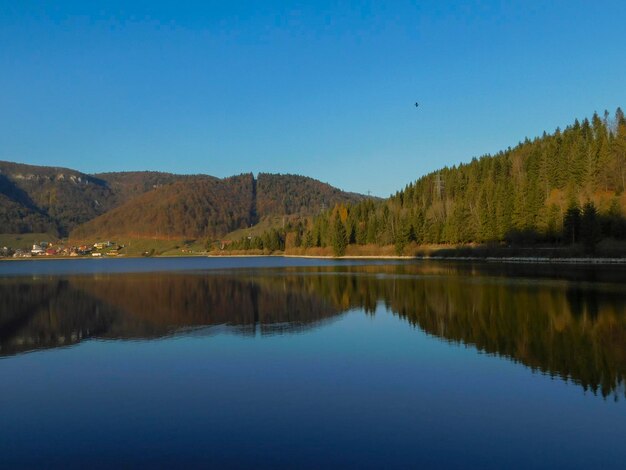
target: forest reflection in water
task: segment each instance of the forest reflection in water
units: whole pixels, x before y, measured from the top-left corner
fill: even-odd
[[[375,314],[380,306],[406,320],[409,324],[446,341],[470,345],[482,351],[511,359],[534,369],[572,381],[603,396],[623,394],[626,371],[626,296],[623,271],[604,268],[544,267],[493,265],[410,264],[383,266],[342,266],[318,268],[295,268],[194,272],[93,275],[0,278],[0,356],[7,356],[38,349],[72,345],[88,338],[113,339],[151,339],[199,328],[226,325],[230,331],[243,334],[283,334],[299,332],[331,320],[351,309],[360,309],[367,315]]]

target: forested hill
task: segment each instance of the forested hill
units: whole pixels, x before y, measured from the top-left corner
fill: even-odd
[[[477,242],[579,243],[585,238],[592,245],[604,237],[626,238],[623,211],[626,207],[626,121],[619,107],[614,116],[594,114],[591,120],[576,121],[565,129],[524,141],[515,147],[499,153],[472,159],[469,163],[444,168],[420,178],[383,202],[367,200],[356,204],[335,207],[315,219],[312,225],[301,224],[290,228],[295,234],[281,233],[282,241],[294,241],[290,248],[333,247],[335,254],[342,254],[348,245],[395,245],[397,253],[402,253],[408,244],[457,244]],[[263,239],[243,241],[232,244],[231,249],[261,248]]]
[[[259,217],[278,214],[291,214],[308,215],[317,214],[339,202],[346,203],[355,202],[363,200],[363,195],[344,192],[326,183],[305,176],[259,173],[257,180],[256,194],[257,193],[256,209]]]
[[[394,239],[408,235],[422,242],[445,243],[481,242],[505,239],[526,234],[551,239],[561,238],[564,230],[570,228],[566,219],[568,209],[580,209],[589,201],[600,214],[617,217],[626,205],[624,194],[626,186],[626,119],[619,108],[612,120],[606,112],[603,120],[596,114],[589,120],[577,121],[562,131],[558,129],[552,134],[529,140],[494,156],[488,155],[465,164],[432,173],[409,185],[390,199],[388,208],[398,219],[391,232],[385,235]]]
[[[13,233],[46,232],[63,236],[68,234],[74,227],[94,218],[138,195],[162,185],[171,183],[185,177],[166,173],[148,172],[114,173],[90,175],[66,168],[38,166],[0,161],[0,233]]]
[[[331,186],[313,179],[295,175],[260,174],[256,179],[250,174],[222,179],[206,175],[180,175],[150,171],[105,173],[90,175],[66,168],[37,166],[0,161],[0,233],[47,233],[65,236],[78,227],[77,234],[100,236],[99,231],[131,233],[149,236],[220,236],[231,230],[249,226],[265,216],[291,214],[310,215],[318,213],[338,203],[352,203],[363,199],[360,195],[343,192]],[[94,220],[93,224],[81,225]]]
[[[0,162],[0,233],[44,232],[65,234],[71,228],[108,210],[111,206],[112,191],[104,180],[66,168],[34,166],[8,162]]]
[[[176,237],[196,238],[206,235],[222,234],[247,224],[253,205],[253,194],[254,180],[251,174],[222,179],[208,176],[195,176],[160,187],[130,200],[124,204],[74,229],[71,233],[72,238],[86,239],[96,237],[130,236],[163,238]]]
[[[256,224],[263,217],[275,215],[292,215],[311,216],[337,204],[356,203],[364,198],[360,195],[343,192],[329,185],[310,178],[294,175],[260,174],[257,179],[250,173],[223,179],[206,176],[192,176],[146,193],[76,228],[71,234],[72,238],[113,237],[125,236],[167,238],[210,238],[221,237],[229,232]]]

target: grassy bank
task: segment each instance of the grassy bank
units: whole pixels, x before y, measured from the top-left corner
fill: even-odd
[[[626,259],[626,243],[607,240],[599,245],[593,253],[585,252],[582,246],[536,246],[532,247],[516,246],[507,246],[495,244],[489,245],[425,245],[409,244],[400,253],[393,244],[384,246],[372,245],[349,245],[342,257],[349,258],[421,258],[444,259],[487,259],[494,258],[511,259],[515,258],[526,259]],[[213,250],[208,255],[217,256],[276,255],[311,257],[335,257],[331,247],[319,247],[301,248],[288,248],[283,251],[255,250]]]
[[[128,256],[184,256],[206,254],[206,241],[202,240],[168,239],[123,238],[119,239],[112,239],[111,241],[122,247],[118,252],[119,255]],[[96,241],[80,241],[72,240],[71,244],[84,244],[91,245]]]
[[[33,244],[38,244],[44,241],[49,242],[58,243],[58,237],[45,233],[26,233],[24,234],[0,234],[0,248],[5,246],[13,249],[30,250]]]

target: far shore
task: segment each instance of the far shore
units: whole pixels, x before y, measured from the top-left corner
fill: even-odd
[[[626,258],[580,257],[565,257],[561,258],[549,257],[531,257],[497,256],[482,257],[478,256],[425,256],[379,255],[350,255],[337,257],[328,255],[307,255],[278,253],[266,254],[232,254],[221,252],[219,253],[187,254],[175,255],[171,254],[155,255],[148,257],[137,255],[126,255],[106,257],[70,257],[48,256],[11,258],[13,257],[0,258],[0,261],[41,261],[64,260],[109,259],[164,258],[250,258],[273,257],[333,260],[391,260],[440,261],[482,262],[491,263],[552,264],[602,265],[626,265]]]
[[[626,264],[626,258],[553,258],[531,257],[474,257],[448,256],[450,257],[442,256],[345,256],[341,257],[323,256],[289,255],[280,255],[285,257],[306,258],[341,259],[375,259],[398,260],[440,261],[471,261],[492,262],[515,263],[569,264]]]

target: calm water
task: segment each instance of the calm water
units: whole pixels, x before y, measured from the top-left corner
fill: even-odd
[[[0,270],[0,467],[192,466],[201,467],[428,467],[526,468],[530,467],[623,468],[626,461],[626,269],[597,267],[348,262],[270,258],[211,259],[197,258],[2,262]]]

